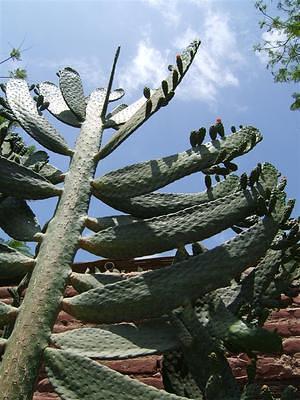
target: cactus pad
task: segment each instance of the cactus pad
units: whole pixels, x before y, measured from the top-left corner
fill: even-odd
[[[76,329],[65,333],[55,334],[51,336],[51,341],[55,346],[59,346],[64,350],[72,351],[78,354],[93,358],[108,359],[123,359],[160,353],[169,351],[179,346],[179,343],[171,326],[163,321],[154,321],[156,320],[137,324],[120,324],[104,326],[103,328],[88,328]]]
[[[220,287],[227,286],[232,279],[263,256],[277,233],[284,210],[284,195],[279,192],[276,212],[260,221],[248,230],[222,245],[180,263],[175,264],[162,270],[151,271],[125,281],[105,286],[104,288],[94,289],[69,299],[65,299],[62,304],[65,311],[83,320],[104,323],[139,320],[143,318],[159,316],[181,305],[187,297],[192,300],[211,291]],[[165,299],[161,303],[161,298]]]
[[[35,215],[31,209],[24,200],[8,196],[3,199],[0,199],[0,227],[11,237],[16,240],[21,241],[32,241],[35,234],[41,231],[41,229]]]
[[[48,149],[57,153],[65,155],[70,155],[73,153],[69,148],[65,140],[56,130],[38,111],[35,103],[31,96],[26,81],[19,79],[12,79],[7,82],[6,89],[7,100],[17,120],[26,132],[42,145]]]
[[[75,354],[71,352],[47,348],[44,354],[46,369],[50,380],[55,390],[63,400],[127,400],[135,400],[137,399],[150,400],[158,399],[163,400],[169,400],[184,399],[184,398],[173,395],[138,382],[93,361],[89,359]]]

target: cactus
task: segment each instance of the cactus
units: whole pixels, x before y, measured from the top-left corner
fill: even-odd
[[[51,336],[51,343],[63,349],[71,351],[76,349],[76,353],[92,358],[111,359],[123,359],[166,352],[179,347],[179,343],[174,331],[168,322],[163,320],[158,320],[136,324],[122,324],[108,325],[102,328],[86,328],[78,329],[62,334],[55,334]]]
[[[1,400],[31,400],[41,364],[45,364],[48,376],[55,390],[63,400],[118,399],[230,399],[271,398],[270,390],[253,385],[256,351],[272,352],[281,350],[281,340],[277,334],[265,331],[262,326],[269,309],[281,306],[280,293],[292,294],[293,284],[299,277],[299,222],[290,218],[294,202],[287,200],[284,191],[285,182],[277,182],[279,173],[270,163],[260,164],[247,174],[233,175],[238,166],[231,161],[247,153],[263,139],[255,127],[242,127],[226,136],[223,131],[211,134],[212,142],[204,143],[206,130],[202,127],[191,136],[192,148],[178,154],[129,166],[95,178],[97,163],[112,152],[156,112],[169,103],[193,60],[200,44],[196,39],[182,54],[178,54],[169,74],[155,90],[145,87],[142,97],[131,105],[121,104],[109,111],[109,104],[124,97],[123,89],[113,89],[113,80],[120,49],[116,52],[107,86],[85,95],[79,73],[68,66],[59,72],[59,85],[44,81],[33,88],[37,96],[35,102],[25,81],[11,79],[5,86],[6,99],[1,99],[0,114],[19,125],[46,149],[71,158],[69,169],[65,173],[48,163],[48,154],[41,150],[29,154],[19,138],[9,133],[10,121],[1,124],[0,153],[0,226],[14,239],[37,242],[35,257],[28,257],[5,245],[0,245],[0,278],[4,281],[19,281],[19,285],[11,290],[13,305],[0,304],[0,326],[5,326],[1,340],[0,385]],[[139,272],[129,277],[119,273],[78,274],[72,271],[73,258],[79,248],[112,259],[128,259],[173,249],[177,251],[172,266],[158,270]],[[149,387],[117,373],[91,359],[121,359],[159,353],[163,355],[163,376],[166,392]],[[235,352],[244,351],[253,359],[253,369],[249,368],[249,382],[241,392],[224,356],[227,350]],[[206,188],[203,192],[186,194],[154,192],[176,180],[196,172],[205,175]],[[103,325],[54,335],[52,329],[60,309],[80,319]],[[26,200],[44,199],[57,196],[57,206],[50,221],[42,229]],[[75,148],[71,150],[62,136],[44,115],[47,111],[62,122],[80,129]],[[88,209],[92,195],[125,214],[95,218],[89,215]],[[231,227],[237,233],[234,238],[212,249],[207,249],[198,242]],[[69,283],[80,293],[72,298],[64,298],[64,290]],[[116,130],[105,145],[101,145],[103,131],[109,128]],[[87,227],[95,232],[84,237],[83,230]],[[192,256],[184,249],[186,244],[192,244]],[[288,398],[293,391],[287,388],[282,398]],[[251,273],[243,275],[248,267],[257,265]],[[213,184],[211,175],[216,175],[217,184]]]

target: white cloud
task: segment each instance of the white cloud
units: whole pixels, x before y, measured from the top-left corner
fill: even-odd
[[[182,28],[184,22],[180,10],[182,4],[177,0],[143,0],[151,6],[157,9],[165,19],[171,21],[170,15],[176,16],[177,29],[178,33],[172,45],[183,50],[190,42],[196,38],[200,38],[202,42],[198,53],[191,68],[191,72],[186,78],[178,89],[178,96],[184,99],[199,99],[211,103],[216,102],[220,88],[239,85],[239,81],[237,75],[237,71],[244,60],[239,48],[237,37],[236,33],[231,25],[230,15],[222,10],[217,9],[212,2],[207,0],[186,0],[190,7],[196,7],[201,9],[201,13],[197,22],[197,29],[195,30],[192,25]],[[163,60],[156,61],[150,60],[148,56],[144,55],[148,59],[154,70],[162,71]],[[152,47],[150,52],[158,52],[160,56],[165,55]],[[151,76],[149,67],[148,76]],[[144,73],[144,78],[148,75]]]
[[[177,49],[182,49],[196,38],[200,38],[202,42],[190,72],[178,89],[178,97],[185,100],[200,100],[211,104],[217,101],[220,89],[240,85],[236,72],[243,62],[243,58],[238,48],[237,37],[230,23],[229,16],[222,11],[213,9],[211,2],[204,0],[187,0],[190,4],[202,8],[202,15],[197,25],[202,27],[195,30],[191,25],[183,30],[180,25],[177,29],[178,33],[171,45]],[[119,69],[116,77],[118,86],[123,87],[128,95],[146,85],[152,88],[158,87],[167,74],[167,62],[169,54],[175,51],[170,48],[161,50],[153,45],[150,39],[150,30],[137,44],[136,53],[129,63]],[[105,85],[104,75],[99,67],[102,62],[96,57],[73,59],[66,57],[66,59],[34,62],[40,67],[57,70],[66,66],[70,66],[78,70],[88,89]],[[179,11],[180,3],[176,0],[143,0],[155,8],[170,22],[178,23],[182,20]]]
[[[287,37],[283,30],[272,30],[271,31],[267,31],[262,33],[261,38],[262,38],[262,42],[268,42],[268,47],[276,46],[277,45],[286,40]],[[267,52],[263,51],[259,52],[257,51],[256,53],[258,57],[263,64],[266,64],[268,61],[268,57],[269,59]]]
[[[189,75],[184,81],[178,91],[178,95],[185,99],[199,99],[211,103],[217,100],[218,93],[220,88],[239,85],[239,81],[235,73],[236,67],[243,62],[243,58],[237,49],[237,45],[234,32],[230,29],[228,21],[224,16],[216,15],[211,16],[208,12],[204,22],[204,32],[202,36],[202,43],[195,59]],[[196,37],[200,37],[201,35],[189,27],[185,33],[176,39],[175,43],[179,48],[183,48]]]
[[[166,61],[167,51],[163,53],[151,45],[150,40],[146,38],[140,41],[137,46],[137,53],[130,64],[120,70],[118,75],[119,79],[118,79],[120,86],[125,88],[128,93],[142,85],[148,85],[152,88],[157,87],[165,76],[166,72]]]
[[[178,0],[144,0],[145,3],[159,11],[165,20],[168,25],[176,26],[179,24],[181,17],[177,7],[178,3]]]

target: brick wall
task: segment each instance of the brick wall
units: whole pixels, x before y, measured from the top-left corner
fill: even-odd
[[[257,381],[269,385],[274,394],[279,393],[283,387],[291,384],[297,387],[299,392],[297,399],[300,399],[300,296],[294,298],[292,303],[285,309],[273,312],[265,324],[266,329],[275,330],[283,337],[283,342],[284,354],[271,356],[261,355],[258,362],[258,368]],[[163,388],[160,371],[161,365],[161,356],[149,356],[140,358],[127,360],[103,362],[106,365],[122,373],[126,374],[143,382],[158,388]],[[36,388],[34,400],[59,400],[60,398],[54,394],[43,369],[42,368]],[[242,385],[246,380],[246,367],[248,359],[244,353],[237,355],[229,355],[229,361],[235,375]],[[54,332],[58,333],[68,330],[81,327],[86,325],[62,311],[59,315],[54,328]],[[8,291],[8,286],[2,286],[0,289],[0,301],[11,304],[11,297]],[[77,293],[69,286],[66,291],[67,298]]]

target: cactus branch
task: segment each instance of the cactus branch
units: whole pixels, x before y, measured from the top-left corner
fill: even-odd
[[[252,127],[247,127],[223,139],[215,141],[181,153],[176,154],[156,160],[152,160],[137,164],[131,165],[119,170],[113,171],[93,181],[94,192],[97,192],[97,197],[132,197],[148,193],[163,187],[183,177],[206,168],[219,162],[218,157],[226,158],[227,160],[246,153],[262,140],[262,136],[258,130]]]
[[[248,230],[222,245],[180,263],[175,264],[162,270],[152,271],[114,284],[104,288],[94,289],[69,299],[63,299],[63,309],[72,315],[83,320],[104,323],[138,320],[146,318],[159,316],[181,305],[187,297],[193,300],[206,293],[219,287],[227,286],[232,279],[263,256],[277,233],[284,209],[283,197],[279,194],[276,213],[266,217]],[[163,296],[164,302],[160,302]],[[131,308],[127,307],[130,302]]]
[[[145,102],[140,108],[124,125],[113,137],[101,150],[97,156],[98,159],[102,159],[108,155],[113,151],[125,140],[139,127],[153,114],[161,107],[157,106],[162,95],[164,97],[161,87],[155,91],[146,104]],[[200,41],[194,41],[191,45],[195,51],[194,51],[192,56],[186,56],[185,58],[184,69],[180,79],[176,84],[177,86],[187,71],[193,60],[197,50],[200,44]],[[147,105],[150,100],[152,106],[149,112],[146,112]],[[172,79],[170,75],[168,79],[169,82]]]

